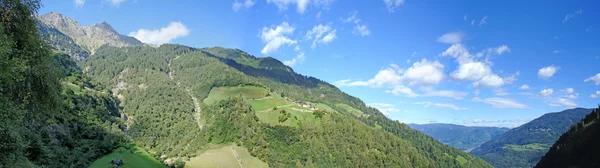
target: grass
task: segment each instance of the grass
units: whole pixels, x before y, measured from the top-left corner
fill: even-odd
[[[233,168],[235,167],[240,168],[239,164],[230,146],[224,146],[217,149],[209,150],[202,154],[196,157],[191,158],[189,162],[186,163],[185,168],[209,168],[226,167]],[[264,167],[268,167],[267,163],[266,163],[255,157],[252,157],[246,148],[240,147],[234,145],[234,147],[238,153],[245,167],[260,168]]]
[[[212,89],[207,97],[204,101],[204,103],[209,104],[215,103],[216,102],[220,100],[226,99],[230,97],[235,96],[241,95],[247,99],[257,99],[262,98],[267,96],[268,90],[264,88],[260,87],[250,86],[239,86],[235,87],[216,87]]]
[[[284,98],[278,97],[274,97],[272,98],[268,98],[260,100],[250,100],[248,101],[255,111],[262,111],[270,109],[277,106],[283,106],[291,104],[292,102],[289,101]]]
[[[336,106],[345,110],[349,112],[353,115],[358,116],[362,114],[363,114],[363,112],[352,107],[346,104],[343,104],[339,103],[341,104],[336,104]]]
[[[66,89],[72,90],[76,95],[81,95],[83,92],[83,90],[78,86],[74,84],[70,83],[62,83],[63,86],[67,88]]]
[[[114,150],[111,154],[106,155],[90,164],[89,168],[112,168],[112,164],[109,163],[110,160],[114,158],[118,158],[122,160],[124,164],[119,168],[135,168],[139,167],[150,168],[167,168],[167,167],[154,158],[144,150],[141,147],[134,146],[129,150],[123,147],[120,147]]]
[[[454,159],[462,165],[465,165],[463,164],[470,162],[467,159],[459,155],[455,156],[457,157],[452,156],[447,153],[444,153],[444,155],[452,159]]]
[[[543,150],[547,150],[551,146],[547,144],[534,143],[530,143],[532,144],[520,145],[509,144],[502,147],[503,149],[507,149],[517,151],[530,151]]]

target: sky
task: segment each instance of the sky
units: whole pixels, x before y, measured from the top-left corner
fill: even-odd
[[[198,48],[217,46],[240,49],[258,57],[275,57],[291,67],[298,73],[318,78],[336,85],[343,91],[361,99],[370,106],[377,108],[391,119],[407,123],[449,123],[472,126],[487,126],[516,127],[549,112],[556,112],[577,107],[593,108],[598,106],[600,99],[600,12],[595,7],[600,5],[598,1],[516,1],[490,1],[372,0],[217,0],[195,1],[189,0],[167,1],[127,0],[46,0],[38,13],[58,12],[70,17],[85,26],[106,21],[122,34],[133,36],[145,43],[157,44],[174,43]]]

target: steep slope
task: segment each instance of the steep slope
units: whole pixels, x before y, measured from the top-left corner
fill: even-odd
[[[471,153],[482,158],[491,164],[496,167],[533,167],[547,151],[550,147],[559,137],[563,133],[568,130],[571,125],[579,121],[593,109],[578,108],[552,113],[548,113],[519,127],[510,130],[485,143],[475,150],[471,151]]]
[[[548,152],[542,158],[539,163],[537,163],[535,167],[545,168],[546,167],[600,167],[600,106],[587,115],[579,122],[571,126],[569,130],[560,136],[560,137],[553,145]]]
[[[474,127],[451,124],[441,124],[438,123],[434,124],[409,124],[410,127],[420,131],[427,135],[431,136],[436,139],[443,143],[465,151],[471,150],[476,148],[495,137],[509,130],[508,128],[490,127]]]
[[[42,36],[44,40],[48,41],[53,49],[61,52],[71,56],[75,60],[79,61],[88,57],[89,57],[90,53],[85,49],[84,49],[73,41],[73,39],[54,28],[50,27],[45,24],[41,23],[38,18],[37,24],[39,31]]]
[[[134,142],[148,150],[151,154],[165,158],[188,158],[196,156],[198,151],[205,150],[211,144],[226,144],[235,142],[249,150],[251,154],[266,162],[273,167],[309,166],[325,167],[490,167],[483,160],[443,144],[396,121],[389,120],[375,109],[365,106],[363,102],[318,79],[297,74],[277,60],[270,58],[256,58],[239,50],[219,48],[197,49],[179,45],[163,45],[157,48],[149,47],[131,47],[119,48],[106,46],[99,48],[95,54],[85,60],[83,67],[93,80],[93,84],[106,89],[111,89],[113,94],[119,96],[124,113],[128,116],[129,134]],[[289,100],[319,103],[332,107],[340,113],[328,113],[326,117],[318,118],[320,125],[309,124],[303,121],[294,126],[269,125],[261,121],[256,115],[257,111],[244,98],[231,98],[208,104],[203,103],[199,115],[195,108],[193,99],[205,100],[214,87],[231,87],[243,85],[259,86],[267,89],[270,95],[276,94]],[[343,108],[338,108],[337,104],[345,104],[366,113],[359,118]],[[380,125],[382,129],[376,129],[374,125]]]
[[[88,26],[81,26],[79,23],[72,19],[59,13],[53,12],[48,13],[38,17],[38,18],[43,25],[50,28],[54,28],[70,38],[78,45],[90,53],[94,53],[96,49],[103,45],[116,46],[116,47],[131,46],[140,46],[144,44],[132,37],[121,35],[105,22]]]

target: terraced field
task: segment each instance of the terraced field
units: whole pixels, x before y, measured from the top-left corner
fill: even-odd
[[[136,146],[132,146],[129,150],[123,147],[116,149],[110,154],[106,155],[90,164],[89,168],[111,168],[113,165],[109,163],[112,158],[118,158],[122,160],[124,164],[119,168],[136,168],[140,167],[147,168],[167,168],[167,167],[154,158],[144,150],[141,148]]]
[[[265,168],[269,166],[264,162],[255,157],[252,157],[246,148],[236,146],[235,144],[231,146],[225,146],[215,149],[207,151],[200,155],[196,157],[191,158],[189,162],[186,163],[185,168],[218,168],[223,167],[234,168],[238,168],[242,167],[247,168]],[[237,158],[239,158],[239,163]]]

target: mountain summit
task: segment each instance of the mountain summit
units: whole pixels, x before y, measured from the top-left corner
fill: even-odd
[[[111,26],[105,22],[98,24],[94,24],[90,26],[82,26],[76,21],[62,14],[55,12],[50,12],[39,17],[38,18],[42,25],[47,27],[56,29],[73,40],[77,45],[93,54],[101,45],[106,45],[118,47],[131,46],[142,46],[143,43],[132,37],[120,34]]]

